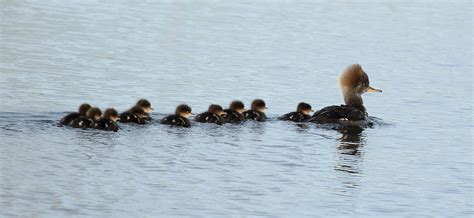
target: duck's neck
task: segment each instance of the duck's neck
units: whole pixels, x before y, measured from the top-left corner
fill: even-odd
[[[361,95],[354,91],[348,90],[344,91],[343,92],[344,100],[346,105],[349,106],[357,108],[363,111],[364,112],[366,112],[366,110],[364,106],[363,105],[363,101]]]

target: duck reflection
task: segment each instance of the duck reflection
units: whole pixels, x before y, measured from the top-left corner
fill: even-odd
[[[364,145],[364,141],[363,132],[364,129],[356,126],[345,126],[338,129],[338,131],[343,135],[339,138],[337,147],[339,151],[338,160],[334,170],[345,172],[352,174],[357,174],[361,173],[359,165],[362,160],[362,154],[359,148]]]

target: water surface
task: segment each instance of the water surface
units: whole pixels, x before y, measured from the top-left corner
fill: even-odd
[[[360,216],[442,216],[473,217],[473,199],[472,2],[398,2],[371,3],[291,1],[168,1],[152,2],[118,1],[4,1],[0,2],[0,216],[146,216],[167,215]],[[56,122],[84,101],[102,108],[110,107],[125,111],[141,96],[149,99],[155,109],[154,120],[174,111],[176,104],[189,103],[195,112],[205,111],[210,103],[226,105],[233,99],[241,99],[248,105],[253,98],[262,98],[269,104],[268,116],[273,117],[292,111],[300,101],[306,101],[316,108],[343,102],[337,85],[338,75],[348,64],[360,63],[370,77],[372,86],[385,90],[380,94],[366,94],[363,99],[370,114],[378,119],[380,125],[359,133],[343,133],[310,125],[302,126],[276,121],[221,126],[197,125],[190,129],[169,128],[155,123],[145,126],[123,125],[119,133],[59,128]]]

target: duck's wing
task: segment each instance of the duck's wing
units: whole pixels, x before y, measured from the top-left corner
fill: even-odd
[[[323,123],[339,123],[342,121],[356,121],[367,120],[367,116],[366,113],[357,108],[344,105],[339,106],[335,105],[334,106],[330,106],[323,108],[315,113],[308,121],[310,122]]]

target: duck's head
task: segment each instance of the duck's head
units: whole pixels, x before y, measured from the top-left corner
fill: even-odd
[[[344,97],[345,104],[347,105],[356,107],[365,111],[362,100],[361,95],[366,92],[382,92],[382,90],[377,89],[370,87],[368,75],[365,73],[359,64],[352,64],[345,69],[341,75],[339,82],[342,93]]]
[[[253,101],[251,105],[251,109],[255,111],[258,111],[264,113],[267,108],[265,102],[261,99],[257,99]]]
[[[116,110],[112,108],[108,108],[108,110],[107,108],[103,114],[103,118],[108,119],[114,121],[114,122],[119,120],[119,115],[117,111]]]
[[[213,104],[209,106],[208,111],[208,112],[216,115],[221,116],[225,115],[225,112],[223,112],[223,108],[219,105]]]
[[[136,106],[139,106],[143,108],[145,112],[145,113],[149,113],[154,109],[151,107],[151,103],[148,100],[144,99],[140,99],[136,104]]]
[[[87,116],[87,113],[88,111],[91,107],[92,106],[86,103],[83,104],[81,104],[78,109],[78,113],[82,115],[83,116]]]
[[[192,114],[192,108],[185,104],[181,104],[183,105],[179,105],[176,109],[175,114],[179,116],[181,116],[187,118]]]
[[[140,118],[144,118],[148,117],[147,113],[146,113],[144,108],[138,105],[137,105],[133,107],[129,110],[130,113],[137,114]]]
[[[99,120],[102,115],[102,113],[100,109],[96,107],[94,107],[90,108],[87,112],[87,117],[94,120],[95,121]]]
[[[314,112],[314,109],[313,111],[311,105],[310,105],[306,103],[302,102],[298,104],[297,108],[297,112],[304,113],[302,114],[308,115],[312,112]]]
[[[229,109],[237,112],[241,114],[244,112],[245,112],[245,107],[243,102],[242,101],[234,100],[236,101],[232,101],[229,107]]]

